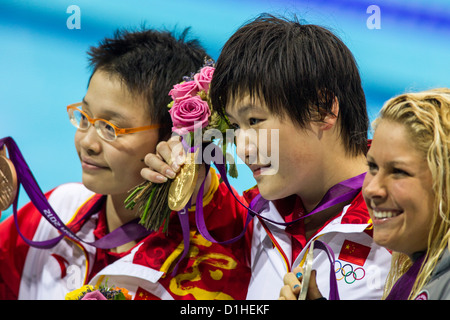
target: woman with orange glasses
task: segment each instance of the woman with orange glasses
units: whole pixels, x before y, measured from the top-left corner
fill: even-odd
[[[92,123],[100,137],[107,141],[114,141],[118,135],[138,132],[152,129],[156,129],[161,127],[159,124],[143,126],[144,127],[126,128],[120,128],[116,126],[112,123],[106,120],[102,119],[93,119],[88,116],[85,112],[78,108],[88,104],[83,98],[83,102],[72,104],[67,106],[67,110],[71,123],[77,128],[81,130],[87,130]]]

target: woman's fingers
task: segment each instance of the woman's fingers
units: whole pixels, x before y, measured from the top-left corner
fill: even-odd
[[[161,142],[157,144],[156,151],[156,155],[159,155],[163,161],[165,161],[168,165],[172,167],[173,170],[178,171],[180,166],[184,163],[186,158],[184,149],[179,136],[174,136],[167,141]]]
[[[175,178],[176,174],[179,170],[181,165],[183,165],[185,161],[185,153],[181,142],[180,141],[179,137],[172,137],[170,140],[158,143],[156,150],[156,154],[150,153],[145,156],[144,163],[149,167],[141,169],[141,177],[154,183],[161,183],[166,182],[168,178],[172,179]]]
[[[293,271],[286,274],[283,279],[284,285],[281,289],[280,292],[280,300],[295,300],[297,299],[300,292],[301,286],[302,275],[303,269],[300,267],[296,267]]]
[[[304,270],[300,267],[296,267],[290,272],[286,274],[283,279],[284,285],[281,289],[280,292],[279,300],[294,300],[298,299],[299,294],[301,290]],[[316,278],[316,270],[312,270],[310,277],[309,285],[307,295],[307,300],[314,300],[318,299],[323,298],[318,288]]]
[[[294,294],[292,289],[290,285],[285,285],[281,288],[280,293],[279,300],[297,300],[297,296]]]
[[[144,159],[144,161],[148,168],[143,168],[141,171],[141,176],[145,179],[151,182],[156,183],[162,183],[166,182],[168,178],[171,178],[171,176],[175,176],[175,173],[172,168],[159,157],[154,154],[147,154]]]

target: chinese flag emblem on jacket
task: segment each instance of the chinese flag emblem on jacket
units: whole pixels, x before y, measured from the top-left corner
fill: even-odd
[[[355,242],[347,240],[345,240],[342,246],[338,259],[352,263],[361,266],[363,266],[370,252],[371,248]]]

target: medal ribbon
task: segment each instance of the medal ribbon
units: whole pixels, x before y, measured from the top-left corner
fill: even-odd
[[[27,164],[14,140],[10,137],[0,139],[0,148],[6,145],[9,152],[10,158],[16,169],[18,181],[18,189],[21,183],[32,202],[44,218],[58,230],[62,235],[46,241],[33,241],[28,239],[21,233],[18,222],[17,212],[18,192],[13,204],[13,211],[15,224],[19,234],[28,245],[38,248],[46,249],[53,247],[61,241],[65,236],[76,241],[102,249],[111,249],[142,237],[146,236],[150,233],[146,228],[138,224],[139,218],[131,221],[116,229],[100,239],[93,242],[87,242],[80,238],[72,232],[68,226],[64,224],[59,217],[54,211],[40,188]],[[86,213],[81,219],[87,218],[100,210],[103,202],[97,201]]]
[[[310,278],[310,274],[312,269],[313,255],[311,250],[319,249],[325,251],[327,255],[330,265],[329,296],[328,300],[340,300],[337,282],[335,272],[335,255],[332,249],[324,242],[317,240],[320,236],[310,242],[310,246],[305,254],[302,262],[305,267],[304,281],[306,277]],[[299,296],[299,300],[304,300],[306,297],[307,289],[305,289],[303,297]],[[302,285],[306,284],[306,282],[303,282]],[[307,271],[309,268],[309,274]],[[309,284],[309,278],[308,282]]]
[[[401,276],[394,285],[385,300],[408,300],[417,277],[421,267],[425,260],[425,253],[419,258],[418,258],[408,270],[408,271]]]

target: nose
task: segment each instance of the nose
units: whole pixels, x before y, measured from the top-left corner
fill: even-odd
[[[236,139],[236,152],[240,159],[244,161],[247,164],[253,164],[257,163],[258,154],[257,141],[257,135],[254,129],[239,129],[235,131]]]
[[[85,150],[85,152],[89,155],[97,154],[100,153],[101,149],[101,139],[99,135],[97,134],[95,126],[91,125],[87,128],[88,129],[82,130],[78,129],[75,135],[75,139],[78,143],[81,148]]]
[[[374,175],[368,172],[365,177],[363,184],[362,191],[364,198],[371,200],[369,201],[379,202],[387,197],[387,192],[385,183],[383,178],[380,173],[374,174]]]

